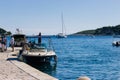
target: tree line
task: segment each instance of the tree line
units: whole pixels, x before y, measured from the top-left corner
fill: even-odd
[[[115,25],[117,26],[105,26],[101,28],[98,28],[94,30],[87,30],[75,33],[77,35],[120,35],[120,25]]]
[[[13,34],[9,31],[3,30],[5,29],[0,28],[0,35],[10,35]]]

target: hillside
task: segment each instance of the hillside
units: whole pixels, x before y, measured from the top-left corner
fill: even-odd
[[[11,32],[9,31],[3,30],[5,29],[0,28],[0,35],[5,35],[3,34],[10,35],[11,35]]]
[[[96,30],[87,30],[75,33],[74,35],[120,35],[120,25],[115,25],[117,26],[107,26],[100,28],[94,29]]]

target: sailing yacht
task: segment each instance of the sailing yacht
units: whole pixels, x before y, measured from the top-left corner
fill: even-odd
[[[67,36],[65,30],[65,25],[63,19],[63,14],[61,14],[62,27],[62,32],[60,33],[58,33],[57,37],[60,38],[67,38]]]

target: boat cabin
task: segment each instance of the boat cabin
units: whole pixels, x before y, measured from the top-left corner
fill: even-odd
[[[15,34],[13,35],[15,43],[14,46],[17,47],[22,47],[23,46],[23,42],[24,44],[26,40],[26,36],[23,34]]]

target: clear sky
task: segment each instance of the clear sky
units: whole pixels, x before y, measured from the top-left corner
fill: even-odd
[[[42,32],[42,34],[58,34],[60,31],[61,33],[61,12],[63,12],[65,26],[66,28],[66,33],[69,34],[77,32],[84,30],[93,29],[99,28],[105,26],[110,26],[108,25],[114,26],[120,24],[120,0],[0,0],[0,27],[13,33],[15,32],[16,28],[22,29],[23,33],[30,35],[35,34],[39,34],[37,33]]]

